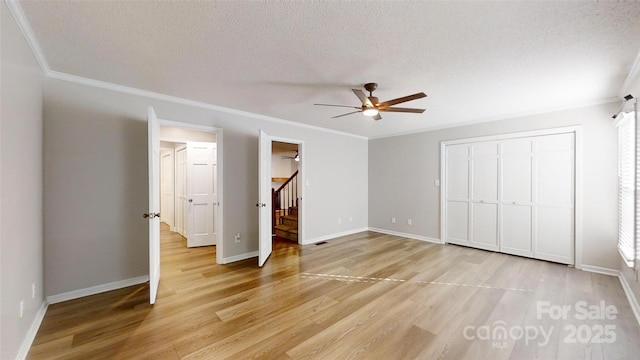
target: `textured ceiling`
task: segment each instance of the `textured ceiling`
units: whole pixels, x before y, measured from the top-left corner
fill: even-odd
[[[640,2],[397,2],[393,1],[307,2],[208,1],[204,2],[107,1],[67,2],[23,1],[20,5],[51,70],[183,98],[370,137],[491,120],[609,101],[618,96],[640,49]],[[382,113],[383,119],[378,121],[356,114],[337,119],[329,118],[350,109],[319,107],[313,103],[329,103],[358,106],[358,100],[349,89],[360,88],[367,82],[378,82],[380,86],[374,94],[382,101],[422,91],[428,94],[427,98],[403,104],[407,107],[425,107],[425,114]]]

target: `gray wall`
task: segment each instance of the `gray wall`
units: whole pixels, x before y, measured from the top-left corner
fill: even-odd
[[[610,117],[619,105],[615,103],[479,124],[395,137],[377,139],[369,141],[369,226],[371,227],[440,239],[440,188],[434,185],[434,179],[440,179],[440,141],[575,125],[581,125],[583,129],[583,264],[613,269],[619,268],[617,249],[617,164],[617,134]],[[390,223],[391,217],[397,217],[397,224]],[[413,220],[413,226],[407,225],[407,217]]]
[[[305,172],[310,185],[306,187],[304,221],[306,225],[306,240],[311,240],[367,227],[368,195],[367,162],[368,140],[360,138],[293,126],[244,116],[152,99],[48,78],[46,82],[45,109],[45,271],[46,295],[53,295],[148,274],[147,223],[141,216],[147,210],[147,106],[153,106],[159,118],[223,128],[224,180],[223,204],[224,208],[224,258],[258,251],[258,221],[256,208],[258,184],[258,129],[264,129],[269,135],[303,140],[305,148]],[[233,234],[241,232],[243,241],[236,245]]]
[[[0,147],[0,281],[0,359],[14,359],[43,302],[43,265],[42,144],[42,110],[43,74],[24,38],[4,2],[0,3],[1,20],[1,80]],[[23,299],[25,307],[23,318],[19,318],[19,303]],[[32,284],[36,284],[36,297],[32,298]]]

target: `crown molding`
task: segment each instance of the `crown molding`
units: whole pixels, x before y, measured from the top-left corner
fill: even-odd
[[[39,43],[36,38],[26,18],[22,9],[17,0],[5,0],[5,2],[27,42],[32,51],[33,54],[40,66],[44,74],[47,75],[50,73],[50,68],[44,56]]]
[[[630,93],[631,88],[634,83],[638,78],[640,74],[640,52],[639,52],[624,83],[620,91],[619,95],[620,99]],[[636,96],[638,95],[640,94],[636,94]]]
[[[217,111],[246,117],[261,120],[318,131],[326,132],[366,140],[369,139],[364,136],[316,126],[292,121],[268,116],[249,112],[220,106],[207,103],[154,92],[92,79],[60,72],[54,71],[50,71],[45,75],[50,78],[115,91],[174,103]]]

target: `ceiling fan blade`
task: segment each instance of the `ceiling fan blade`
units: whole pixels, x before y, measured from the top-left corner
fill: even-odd
[[[359,99],[362,102],[363,106],[369,107],[373,107],[374,106],[373,104],[364,93],[364,92],[358,89],[352,89],[352,90],[354,93]]]
[[[356,109],[360,109],[361,107],[348,106],[344,105],[325,104],[324,104],[315,104],[313,105],[324,106],[339,107],[352,108]]]
[[[410,108],[390,107],[386,107],[388,108],[380,108],[379,111],[392,112],[397,112],[416,113],[422,113],[426,110],[424,109]]]
[[[404,102],[410,101],[426,97],[427,95],[421,92],[422,93],[418,93],[395,99],[383,102],[378,104],[377,108],[386,108],[390,106]]]
[[[381,120],[382,118],[379,113],[375,115],[372,117],[374,120]]]
[[[340,115],[332,117],[333,118],[337,118],[352,114],[362,112],[362,110],[358,110],[360,111],[356,111]]]

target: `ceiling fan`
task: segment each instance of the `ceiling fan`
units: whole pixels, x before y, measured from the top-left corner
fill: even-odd
[[[297,150],[295,153],[295,156],[281,156],[282,159],[289,159],[297,161],[299,161],[300,157],[299,158],[299,154]]]
[[[363,91],[359,89],[351,89],[362,103],[362,105],[358,107],[353,106],[326,104],[313,104],[316,105],[323,106],[342,107],[358,109],[359,110],[331,117],[336,118],[356,113],[361,112],[366,116],[370,116],[375,120],[381,120],[380,112],[394,112],[417,113],[422,113],[426,110],[424,109],[393,107],[392,106],[397,104],[414,100],[426,97],[427,95],[422,92],[382,102],[379,102],[377,97],[372,96],[372,92],[378,87],[378,83],[368,83],[363,86],[369,93],[368,98]]]

